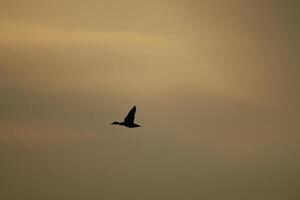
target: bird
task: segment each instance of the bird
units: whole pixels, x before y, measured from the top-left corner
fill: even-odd
[[[116,121],[110,124],[113,125],[119,125],[124,126],[128,128],[136,128],[141,126],[139,125],[134,123],[135,116],[136,110],[136,106],[134,106],[129,112],[126,117],[125,117],[123,122],[116,122]]]

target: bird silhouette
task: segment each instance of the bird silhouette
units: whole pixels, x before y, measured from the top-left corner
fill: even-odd
[[[134,106],[129,112],[126,117],[125,117],[123,122],[113,122],[112,125],[121,125],[129,128],[133,128],[140,127],[140,125],[134,123],[135,116],[136,110],[136,106]]]

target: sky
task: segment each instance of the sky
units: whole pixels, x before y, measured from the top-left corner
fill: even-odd
[[[299,86],[300,82],[300,16],[299,12],[300,2],[295,0],[254,0],[250,1],[242,0],[163,0],[159,1],[135,0],[61,0],[27,1],[1,0],[0,6],[0,199],[13,200],[20,199],[24,200],[97,199],[110,200],[159,199],[266,200],[299,199],[300,173],[300,104]],[[121,121],[133,105],[137,106],[136,121],[142,128],[131,129],[109,125],[113,121]]]

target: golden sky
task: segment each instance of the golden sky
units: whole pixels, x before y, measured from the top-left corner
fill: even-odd
[[[300,176],[299,164],[300,100],[299,90],[300,80],[300,28],[299,2],[292,0],[281,1],[277,0],[254,1],[236,0],[170,0],[162,1],[130,0],[76,0],[12,1],[2,0],[0,4],[0,104],[0,199],[12,200],[19,199],[29,200],[42,199],[101,199],[106,200],[131,199],[251,199],[256,200],[297,199]],[[112,121],[121,120],[133,105],[137,106],[136,121],[143,126],[137,129],[109,126]]]

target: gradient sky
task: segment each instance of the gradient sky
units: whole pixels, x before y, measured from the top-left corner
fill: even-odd
[[[129,0],[77,0],[11,1],[1,0],[0,6],[0,199],[11,200],[51,200],[80,199],[127,200],[205,199],[236,200],[244,199],[255,200],[299,199],[300,175],[300,104],[299,88],[300,84],[300,2],[295,0],[254,0],[250,1],[242,0],[169,0],[163,1]],[[136,122],[143,126],[137,129],[109,126],[112,121],[121,120],[133,105],[137,106]]]

